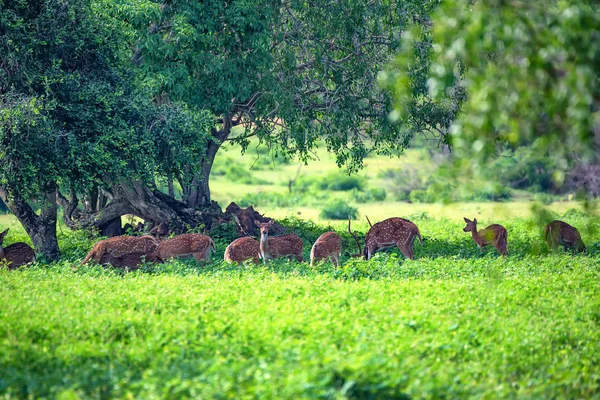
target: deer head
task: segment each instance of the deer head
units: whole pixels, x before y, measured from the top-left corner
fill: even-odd
[[[467,224],[463,230],[465,232],[476,232],[477,230],[477,222],[476,218],[472,221],[466,218],[464,218],[464,220],[466,223]]]

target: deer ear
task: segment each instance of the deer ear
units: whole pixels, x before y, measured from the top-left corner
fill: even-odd
[[[257,220],[254,220],[255,225],[259,227],[260,227],[261,223]]]
[[[477,220],[475,217],[473,221],[476,225],[477,224]]]
[[[470,221],[470,220],[464,217],[463,218],[466,223],[469,223]]]
[[[275,221],[274,223],[274,220],[271,220],[268,222],[269,226],[274,225]]]

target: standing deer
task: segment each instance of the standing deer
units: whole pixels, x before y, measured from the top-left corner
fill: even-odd
[[[146,235],[141,237],[129,236],[120,236],[102,240],[96,243],[84,259],[82,260],[81,265],[86,264],[91,258],[99,263],[111,263],[110,260],[119,259],[126,255],[137,254],[151,257],[153,252],[155,251],[159,243],[153,236]]]
[[[267,260],[270,259],[286,256],[290,258],[294,257],[298,261],[304,261],[302,253],[303,249],[303,240],[294,234],[290,234],[276,237],[268,237],[269,228],[275,223],[272,219],[267,223],[261,223],[255,220],[255,224],[260,228],[261,237],[260,238],[260,255],[266,265]]]
[[[209,260],[211,252],[216,250],[214,242],[210,237],[200,234],[190,233],[178,235],[170,239],[165,240],[159,243],[155,251],[155,255],[160,259],[164,261],[170,258],[178,258],[182,257],[193,256],[196,261]]]
[[[255,264],[259,264],[260,246],[258,241],[251,237],[241,237],[229,244],[224,253],[224,260],[228,262],[235,262],[239,265],[242,265],[247,260],[252,259]]]
[[[500,255],[506,256],[508,255],[507,242],[507,230],[502,225],[496,224],[490,225],[483,230],[477,231],[477,222],[476,218],[472,221],[466,218],[463,218],[467,225],[463,230],[465,232],[472,232],[472,238],[481,250],[488,245],[492,243]]]
[[[326,232],[321,235],[314,244],[311,250],[310,257],[311,263],[310,261],[311,268],[315,262],[329,258],[329,259],[336,268],[340,265],[340,261],[342,246],[342,239],[336,232]]]
[[[369,260],[374,253],[382,249],[397,246],[406,257],[410,259],[414,259],[413,245],[415,238],[418,238],[422,246],[423,244],[422,239],[418,227],[410,221],[403,218],[390,218],[372,225],[365,238],[364,259]]]
[[[545,238],[550,250],[556,250],[560,244],[563,246],[564,250],[571,249],[581,252],[585,252],[586,248],[577,229],[574,227],[560,220],[555,220],[548,224],[545,229]]]
[[[9,270],[15,269],[21,266],[35,261],[35,252],[29,245],[23,242],[17,242],[3,248],[2,245],[4,238],[8,232],[9,228],[0,233],[0,262],[5,260]]]

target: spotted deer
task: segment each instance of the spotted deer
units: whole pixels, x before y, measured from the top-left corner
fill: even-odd
[[[126,255],[136,254],[145,255],[151,255],[156,249],[159,243],[154,237],[147,235],[141,237],[129,236],[119,236],[99,241],[93,247],[82,261],[81,265],[85,264],[92,259],[99,263],[110,263],[110,259],[118,259]]]
[[[273,220],[266,223],[261,223],[255,220],[255,224],[259,227],[261,233],[259,251],[264,263],[266,264],[267,260],[270,259],[282,257],[294,258],[298,261],[304,261],[302,253],[303,249],[303,240],[294,234],[290,234],[276,237],[268,237],[269,228],[274,224]]]
[[[252,259],[255,264],[259,264],[260,248],[259,242],[255,239],[251,237],[242,237],[229,244],[224,253],[224,260],[228,262],[234,262],[241,266],[246,260]]]
[[[106,252],[100,259],[99,263],[104,265],[109,264],[114,267],[121,268],[135,269],[139,268],[142,263],[147,262],[159,262],[163,261],[156,257],[154,253],[131,253],[123,254],[118,257],[114,256],[112,252]]]
[[[472,221],[466,218],[463,219],[467,224],[463,230],[465,232],[471,232],[473,239],[480,249],[482,249],[491,244],[495,247],[499,254],[506,256],[508,255],[507,240],[507,230],[501,225],[497,224],[493,224],[479,231],[477,229],[477,222],[476,218]]]
[[[390,218],[372,225],[365,238],[364,259],[369,260],[375,252],[390,247],[397,246],[406,257],[410,259],[414,259],[413,245],[415,238],[418,238],[422,246],[423,242],[418,227],[410,221],[403,218],[398,218]]]
[[[156,256],[163,261],[172,258],[178,258],[192,256],[196,261],[209,260],[212,252],[216,251],[215,245],[212,239],[205,235],[193,233],[176,235],[173,238],[165,240],[159,243],[155,251]]]
[[[17,242],[5,247],[2,247],[3,240],[10,229],[7,229],[0,234],[0,262],[6,262],[9,270],[15,269],[21,266],[35,261],[35,252],[29,245],[23,242]]]
[[[340,261],[342,246],[342,239],[336,232],[326,232],[319,237],[312,247],[310,255],[310,265],[313,266],[315,262],[323,260],[329,259],[336,268],[340,265]]]
[[[555,220],[548,224],[545,229],[545,238],[550,250],[555,250],[562,245],[565,251],[569,249],[580,252],[585,252],[586,248],[577,229],[574,227],[560,220]]]

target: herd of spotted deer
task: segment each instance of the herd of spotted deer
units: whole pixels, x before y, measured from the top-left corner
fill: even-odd
[[[211,252],[216,250],[214,242],[211,238],[202,234],[190,233],[177,235],[169,239],[161,240],[150,235],[138,236],[120,236],[102,240],[96,243],[80,264],[93,260],[100,264],[109,264],[115,267],[137,268],[144,262],[162,262],[169,259],[192,256],[198,262],[210,259]],[[260,229],[260,241],[248,236],[237,239],[228,245],[224,254],[225,261],[241,264],[249,260],[258,263],[261,258],[265,263],[270,259],[282,257],[303,261],[303,240],[294,234],[273,237],[269,235],[269,228],[275,223],[271,220],[267,223],[254,222]],[[368,261],[376,251],[391,247],[397,246],[408,259],[414,259],[413,244],[416,238],[423,244],[418,227],[409,220],[402,218],[390,218],[372,225],[365,238],[364,253],[361,250],[359,241],[348,223],[348,231],[355,239],[359,249],[358,258],[362,255]],[[477,219],[471,220],[464,218],[466,225],[463,231],[472,233],[472,238],[481,249],[492,244],[502,256],[508,256],[507,231],[502,225],[494,224],[477,231]],[[545,238],[550,249],[554,250],[559,246],[581,252],[585,252],[585,246],[576,228],[562,221],[556,220],[549,223],[545,229]],[[340,265],[342,238],[336,232],[326,232],[321,235],[313,245],[310,255],[311,266],[316,262],[329,259],[336,267]],[[22,242],[15,243],[3,248],[2,244],[8,228],[0,236],[0,262],[12,269],[35,261],[35,253],[30,246]]]

